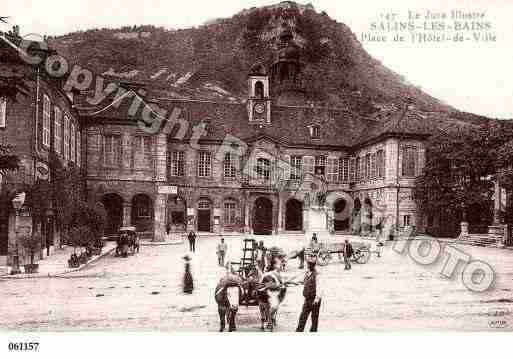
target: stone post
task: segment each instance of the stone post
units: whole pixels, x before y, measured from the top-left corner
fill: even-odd
[[[461,230],[460,232],[459,239],[461,239],[463,240],[467,238],[469,234],[469,226],[468,222],[461,222],[460,227],[461,225]]]

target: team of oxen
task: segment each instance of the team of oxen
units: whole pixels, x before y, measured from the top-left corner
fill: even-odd
[[[286,259],[282,257],[273,257],[270,261],[266,273],[257,265],[250,267],[246,273],[241,274],[229,269],[228,272],[218,283],[215,290],[215,299],[218,305],[218,309],[220,320],[220,331],[224,331],[227,323],[229,331],[236,331],[236,317],[240,303],[248,305],[258,305],[261,319],[261,330],[268,330],[273,331],[276,325],[276,318],[279,307],[285,298],[287,286],[299,284],[291,280],[284,282],[280,274],[282,268],[284,268]]]

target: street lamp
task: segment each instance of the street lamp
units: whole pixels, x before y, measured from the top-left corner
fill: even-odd
[[[23,205],[24,204],[26,195],[24,191],[16,196],[12,201],[13,208],[15,209],[14,225],[15,237],[15,252],[12,256],[12,264],[11,275],[22,273],[21,272],[19,265],[18,241],[17,221],[18,215],[19,217],[19,212]]]

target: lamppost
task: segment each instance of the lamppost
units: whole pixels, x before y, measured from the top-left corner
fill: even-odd
[[[22,207],[25,200],[26,195],[24,191],[16,196],[12,201],[13,208],[15,209],[14,225],[15,241],[15,251],[12,257],[12,264],[11,275],[22,273],[21,272],[19,265],[18,239],[17,221],[19,214],[19,212]]]

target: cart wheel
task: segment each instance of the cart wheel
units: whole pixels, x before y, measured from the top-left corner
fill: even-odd
[[[324,266],[328,264],[330,262],[331,258],[331,256],[329,252],[325,251],[326,252],[319,252],[317,258],[317,262],[320,266]]]
[[[360,249],[360,255],[357,257],[356,262],[360,264],[365,264],[369,261],[370,257],[370,250],[366,247]]]

